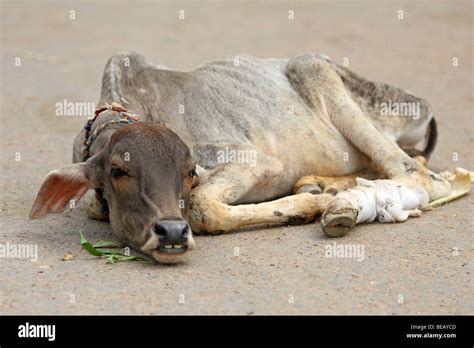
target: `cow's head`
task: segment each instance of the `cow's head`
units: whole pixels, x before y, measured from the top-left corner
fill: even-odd
[[[194,243],[191,230],[186,220],[188,211],[191,188],[197,184],[195,168],[196,164],[184,142],[172,131],[164,126],[142,123],[136,123],[117,130],[112,136],[107,146],[85,162],[68,165],[49,173],[42,184],[31,209],[30,218],[38,218],[50,213],[61,212],[73,201],[77,202],[89,189],[98,188],[102,189],[104,197],[108,204],[109,218],[113,231],[122,241],[164,263],[173,263],[181,260],[188,250],[193,249]]]

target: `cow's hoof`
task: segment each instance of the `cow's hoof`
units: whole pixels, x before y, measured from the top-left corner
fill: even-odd
[[[357,209],[346,208],[333,212],[329,212],[324,215],[321,222],[323,231],[328,237],[341,237],[345,235],[355,226],[357,218]]]

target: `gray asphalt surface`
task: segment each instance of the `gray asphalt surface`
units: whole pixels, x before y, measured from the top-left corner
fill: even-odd
[[[212,237],[196,237],[197,247],[186,264],[171,266],[135,262],[110,265],[82,251],[78,240],[81,229],[90,240],[114,240],[108,224],[89,220],[81,207],[69,213],[31,221],[27,217],[31,202],[43,178],[50,170],[71,162],[73,138],[86,121],[86,117],[55,117],[55,104],[64,100],[75,102],[98,102],[103,68],[110,55],[125,50],[135,50],[172,69],[190,70],[207,61],[244,54],[266,57],[289,57],[308,52],[324,53],[341,64],[348,57],[351,69],[368,78],[398,85],[431,102],[439,125],[439,142],[430,166],[438,171],[459,166],[473,170],[473,1],[396,1],[280,2],[272,4],[265,2],[140,2],[136,4],[100,2],[22,2],[1,0],[1,61],[0,244],[38,244],[38,260],[0,258],[0,314],[283,314],[449,314],[474,314],[473,265],[473,204],[472,195],[402,224],[375,224],[360,226],[343,239],[327,240],[318,224],[247,231]],[[364,259],[326,257],[326,245],[355,244],[364,247]],[[72,261],[60,261],[66,251],[75,255]],[[185,20],[178,20],[179,10],[185,10]],[[21,67],[15,67],[15,57],[21,57]],[[289,10],[294,10],[295,19],[288,19]],[[453,67],[453,57],[458,58],[458,67]],[[71,10],[75,11],[76,19],[69,19]],[[399,10],[403,10],[404,19],[398,19]]]

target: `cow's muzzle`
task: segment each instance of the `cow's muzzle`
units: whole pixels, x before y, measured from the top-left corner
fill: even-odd
[[[187,222],[179,220],[160,220],[154,227],[154,232],[158,236],[159,244],[157,248],[157,251],[162,254],[169,254],[167,255],[185,253],[188,248],[188,243],[190,231],[190,228]]]

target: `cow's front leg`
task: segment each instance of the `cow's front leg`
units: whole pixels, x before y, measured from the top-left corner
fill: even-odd
[[[322,217],[322,229],[328,237],[339,237],[344,235],[357,224],[371,222],[375,220],[382,222],[402,222],[411,217],[419,217],[422,211],[417,208],[430,208],[429,202],[436,203],[437,201],[432,199],[433,195],[438,198],[442,198],[443,203],[455,199],[470,191],[470,185],[473,180],[472,173],[459,167],[453,172],[444,172],[440,174],[433,173],[425,168],[420,176],[412,181],[408,180],[380,180],[370,181],[359,178],[357,180],[357,186],[338,194],[329,204]],[[421,184],[417,181],[421,178]]]
[[[259,157],[258,165],[253,167],[248,165],[228,164],[211,173],[203,184],[195,188],[192,192],[189,219],[192,230],[197,233],[204,232],[216,234],[250,226],[266,224],[289,224],[304,223],[314,220],[318,214],[322,213],[333,196],[326,194],[314,195],[310,193],[305,193],[286,197],[272,201],[255,204],[245,204],[235,205],[251,192],[266,187],[273,178],[281,173],[282,169],[281,163],[277,159],[263,159]]]
[[[89,189],[86,193],[83,198],[84,206],[87,214],[89,218],[102,221],[108,221],[109,217],[107,203],[103,199],[99,199],[98,194],[94,189]]]

